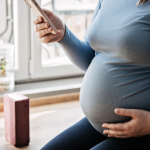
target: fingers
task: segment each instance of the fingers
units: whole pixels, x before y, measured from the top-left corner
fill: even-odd
[[[124,136],[128,136],[128,132],[124,131],[120,131],[108,130],[104,130],[103,134],[108,134],[110,138],[110,135],[112,137],[116,137],[120,136],[120,137]]]
[[[149,0],[139,0],[136,6],[138,6],[141,2],[143,4]]]
[[[44,29],[48,29],[49,25],[47,22],[43,23],[42,24],[40,20],[39,22],[39,18],[41,19],[41,17],[36,17],[35,19],[34,17],[34,21],[33,21],[35,25],[34,30],[37,32]],[[55,31],[53,30],[52,29],[51,33],[55,34]]]
[[[46,35],[47,34],[52,32],[52,28],[50,26],[48,29],[44,29],[37,32],[37,36],[40,38]]]
[[[129,138],[129,136],[118,136],[108,135],[108,137],[112,137],[121,138]]]
[[[43,29],[48,29],[49,25],[48,23],[42,23],[35,25],[35,31],[37,32]]]
[[[35,28],[36,33],[37,32],[43,29],[47,29],[49,26],[49,24],[47,22],[43,23],[41,23],[45,20],[43,18],[39,16],[40,17],[35,17],[33,20],[34,25],[35,24],[34,30]]]
[[[33,20],[33,23],[36,25],[44,21],[44,20],[40,15],[39,17],[35,17]]]
[[[149,0],[141,0],[142,4],[143,4]]]
[[[106,123],[101,126],[107,128],[109,128],[107,129],[118,131],[129,131],[130,129],[130,125],[129,127],[128,121],[127,123],[123,123],[111,124]],[[105,130],[104,129],[104,131],[105,131]]]
[[[102,125],[102,127],[107,128],[111,130],[120,131],[129,131],[131,128],[129,125],[128,121],[127,123],[123,123],[111,124],[106,123]]]
[[[119,115],[125,116],[129,116],[135,118],[133,117],[137,117],[137,113],[141,110],[133,109],[127,109],[121,108],[117,108],[116,110],[115,108],[115,113]]]
[[[40,38],[40,41],[43,43],[49,43],[49,41],[56,37],[56,35],[57,37],[60,32],[60,30],[58,30],[57,34],[48,34]]]
[[[139,0],[137,4],[137,6],[143,1],[141,0]]]

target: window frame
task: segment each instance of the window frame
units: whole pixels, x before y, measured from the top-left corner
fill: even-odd
[[[31,15],[31,51],[30,68],[30,78],[34,79],[45,78],[58,78],[67,77],[83,75],[85,73],[75,66],[71,64],[60,66],[56,66],[42,67],[41,60],[41,52],[42,46],[41,48],[41,43],[34,30],[34,28],[33,21],[32,21],[34,16],[32,12]],[[41,4],[41,0],[36,0],[38,4]]]
[[[29,64],[28,64],[30,56],[30,18],[30,12],[28,8],[25,4],[23,0],[15,0],[13,1],[13,5],[14,27],[14,37],[15,61],[15,68],[14,66],[15,74],[15,79],[16,81],[21,80],[25,80],[29,79]]]
[[[41,60],[41,43],[36,34],[34,30],[33,18],[34,16],[32,12],[30,12],[30,10],[26,5],[24,1],[25,0],[16,0],[14,1],[13,2],[14,30],[15,60],[15,68],[14,66],[15,74],[15,81],[17,82],[37,80],[50,79],[62,78],[67,77],[72,77],[84,75],[84,72],[75,66],[71,64],[64,65],[58,66],[42,67]],[[35,0],[40,4],[41,4],[41,0]]]

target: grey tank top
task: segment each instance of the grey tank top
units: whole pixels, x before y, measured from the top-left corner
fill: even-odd
[[[80,102],[82,110],[94,128],[101,133],[103,133],[104,128],[102,128],[102,123],[113,123],[130,121],[131,117],[119,116],[114,113],[114,108],[128,108],[141,109],[150,111],[150,0],[144,4],[140,4],[138,7],[136,6],[137,0],[116,0],[115,2],[111,0],[104,0],[99,2],[94,12],[93,17],[85,35],[84,41],[79,40],[66,26],[66,32],[64,38],[59,43],[63,48],[66,54],[74,64],[86,72],[82,84],[80,95]]]

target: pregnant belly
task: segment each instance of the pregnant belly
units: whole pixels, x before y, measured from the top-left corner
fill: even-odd
[[[142,109],[150,111],[150,66],[128,64],[120,60],[116,60],[104,53],[99,53],[93,60],[90,65],[87,71],[83,80],[81,89],[80,94],[80,101],[81,107],[84,113],[88,119],[95,129],[101,133],[105,129],[101,127],[103,123],[116,123],[129,121],[131,118],[129,117],[116,115],[113,110],[116,108],[127,108]]]

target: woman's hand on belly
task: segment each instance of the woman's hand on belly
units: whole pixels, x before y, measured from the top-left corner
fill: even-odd
[[[139,137],[147,135],[150,135],[150,112],[148,111],[137,109],[128,109],[119,108],[115,109],[115,113],[118,115],[125,116],[129,116],[133,118],[129,121],[129,122],[113,124],[106,123],[101,127],[109,128],[103,131],[104,134],[108,134],[108,137],[124,138],[135,137]]]

